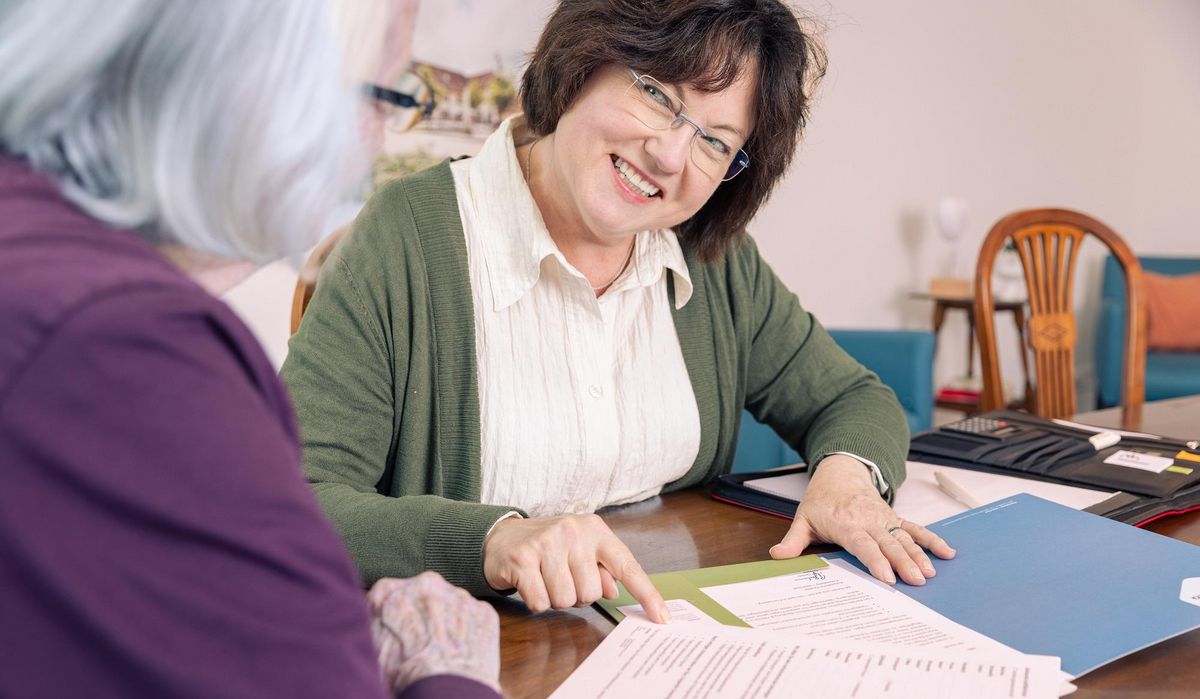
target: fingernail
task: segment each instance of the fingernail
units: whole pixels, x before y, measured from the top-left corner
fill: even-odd
[[[915,578],[917,582],[914,584],[923,585],[926,581],[926,580],[919,570],[915,568],[910,569],[910,577]]]
[[[890,573],[885,574],[884,581],[890,585],[894,585],[896,582],[895,576]]]
[[[770,548],[768,553],[773,556],[779,548],[779,544],[776,544]]]
[[[922,567],[922,571],[926,577],[931,577],[936,575],[936,570],[930,565]]]
[[[662,623],[670,623],[671,619],[671,615],[669,610],[664,604],[660,609],[660,618],[662,619]]]

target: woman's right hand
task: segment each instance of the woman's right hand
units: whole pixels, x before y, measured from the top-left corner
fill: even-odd
[[[650,620],[660,623],[669,622],[669,614],[662,597],[629,550],[596,514],[523,519],[511,518],[500,521],[485,540],[483,562],[485,578],[492,587],[499,590],[515,588],[531,611],[540,612],[549,609],[587,606],[600,598],[613,599],[619,596],[615,581],[619,581],[642,606]]]

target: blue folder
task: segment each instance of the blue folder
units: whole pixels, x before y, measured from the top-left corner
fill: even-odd
[[[1063,670],[1076,677],[1130,653],[1200,627],[1200,547],[1021,493],[940,521],[929,527],[958,550],[954,560],[933,560],[938,574],[921,587],[898,583],[898,590],[951,619],[1025,653],[1060,656]],[[863,567],[843,552],[823,556],[844,559]],[[1183,599],[1184,580],[1193,594],[1190,602]]]

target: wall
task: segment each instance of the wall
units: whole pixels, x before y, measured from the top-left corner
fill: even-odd
[[[779,274],[827,325],[841,327],[927,327],[931,308],[907,295],[924,287],[930,276],[945,272],[949,252],[932,224],[933,208],[943,196],[960,196],[970,205],[969,226],[956,258],[956,274],[970,277],[978,244],[992,222],[1013,209],[1049,205],[1081,209],[1105,221],[1142,253],[1200,255],[1200,26],[1200,4],[1189,0],[1011,0],[1001,3],[967,3],[944,0],[904,3],[851,0],[809,7],[825,24],[831,66],[795,167],[751,228]],[[265,331],[264,340],[278,362],[284,350],[277,315],[285,316],[291,288],[269,269],[230,294],[231,303]],[[1078,295],[1083,321],[1080,363],[1085,375],[1090,371],[1094,296],[1098,285],[1099,253],[1085,247]],[[965,323],[955,317],[947,322],[937,372],[942,380],[964,371]],[[511,3],[536,23],[544,14],[544,3]],[[1010,328],[1000,325],[1001,349],[1016,347]],[[1011,351],[1005,365],[1016,365]]]
[[[949,2],[881,3],[863,0],[816,8],[829,25],[830,71],[797,165],[754,226],[762,246],[786,281],[829,326],[927,327],[929,305],[906,297],[945,269],[949,252],[933,226],[933,209],[941,196],[962,196],[970,205],[969,229],[956,257],[958,276],[971,277],[977,247],[993,221],[1013,209],[1050,205],[1081,209],[1109,223],[1141,253],[1200,254],[1200,140],[1194,134],[1200,119],[1200,4],[1185,0],[1136,3],[1109,1],[970,3]],[[1081,375],[1090,373],[1100,250],[1089,244],[1080,263]],[[937,372],[941,381],[964,370],[965,323],[958,316],[946,324]],[[1000,349],[1009,349],[1005,380],[1017,380],[1014,333],[1001,322]]]

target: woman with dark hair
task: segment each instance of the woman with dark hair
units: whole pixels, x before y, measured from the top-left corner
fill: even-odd
[[[665,605],[628,550],[592,511],[708,481],[731,466],[742,409],[770,425],[815,467],[806,498],[774,557],[796,556],[813,540],[836,542],[858,557],[879,579],[919,584],[935,573],[923,548],[948,558],[954,551],[923,527],[899,520],[888,504],[902,479],[908,427],[892,392],[841,350],[764,263],[744,229],[790,163],[808,111],[811,86],[823,71],[823,55],[792,12],[778,0],[563,0],[549,19],[525,73],[522,94],[525,116],[507,120],[473,159],[446,163],[386,187],[374,196],[326,268],[284,368],[303,425],[306,471],[326,511],[344,535],[366,580],[430,569],[478,594],[516,588],[533,611],[587,604],[616,592],[614,580],[622,581],[656,621],[667,619]]]

